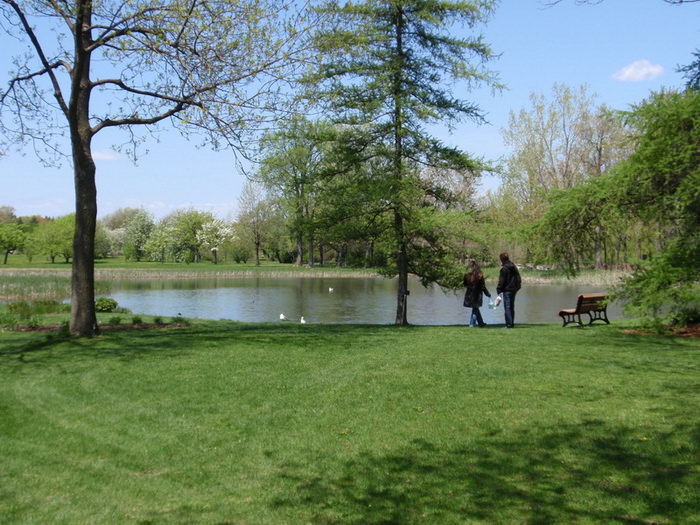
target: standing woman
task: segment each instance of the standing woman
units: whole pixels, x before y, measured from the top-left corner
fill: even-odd
[[[464,277],[464,284],[466,287],[466,291],[464,299],[464,306],[472,309],[469,323],[471,327],[477,326],[482,327],[486,326],[480,312],[480,308],[483,303],[482,293],[490,298],[492,296],[486,287],[483,273],[474,259],[469,259],[468,264],[469,271]]]

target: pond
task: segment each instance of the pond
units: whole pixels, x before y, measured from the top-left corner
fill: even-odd
[[[280,322],[280,313],[297,323],[302,316],[310,323],[393,324],[396,310],[396,280],[380,278],[274,278],[259,278],[144,281],[117,281],[112,283],[110,295],[122,306],[137,314],[192,318],[223,319],[247,322]],[[574,285],[525,285],[516,298],[516,323],[559,322],[558,311],[562,308],[571,308],[575,306],[577,295],[581,293],[606,291],[598,287]],[[468,325],[468,310],[462,306],[463,290],[446,292],[437,287],[424,289],[417,280],[411,280],[408,301],[408,322],[415,325]],[[487,309],[487,299],[481,312],[487,324],[503,324],[503,308]],[[620,305],[612,304],[608,309],[609,319],[622,316]],[[495,282],[486,284],[495,298]]]

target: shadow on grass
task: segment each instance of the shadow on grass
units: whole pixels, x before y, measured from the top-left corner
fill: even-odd
[[[278,348],[286,347],[323,348],[325,341],[336,344],[339,333],[351,339],[362,334],[394,333],[398,336],[403,332],[390,325],[303,325],[282,323],[278,324],[266,323],[255,324],[217,321],[212,323],[198,322],[190,326],[158,328],[143,330],[103,330],[100,335],[92,338],[77,338],[57,333],[33,333],[9,334],[10,341],[0,341],[0,363],[11,361],[20,364],[48,364],[53,361],[66,362],[72,359],[100,359],[112,357],[124,359],[135,359],[147,356],[161,356],[182,355],[195,351],[220,346],[227,349],[234,340],[236,348],[244,348],[248,346]]]
[[[254,347],[337,349],[337,340],[342,338],[345,350],[362,338],[380,336],[384,345],[389,340],[405,341],[406,332],[440,329],[448,330],[453,334],[491,337],[500,333],[506,338],[535,330],[548,330],[548,338],[569,340],[579,337],[605,335],[606,351],[614,360],[616,350],[636,349],[642,346],[647,349],[669,350],[681,346],[691,346],[688,341],[670,337],[659,337],[622,333],[607,326],[595,326],[582,329],[555,329],[551,326],[539,324],[519,324],[512,330],[496,324],[480,329],[471,329],[465,326],[428,327],[415,325],[399,326],[388,324],[319,324],[277,323],[240,323],[232,321],[197,321],[190,326],[127,330],[122,328],[103,330],[102,335],[92,338],[75,338],[57,333],[28,332],[24,333],[8,333],[4,339],[0,337],[0,363],[7,361],[38,364],[71,357],[96,358],[114,357],[128,359],[157,355],[177,355],[218,345],[224,347],[234,342],[236,347],[256,346]]]
[[[294,487],[271,503],[276,510],[305,509],[305,519],[313,523],[387,524],[392,523],[591,523],[618,522],[634,524],[699,522],[700,516],[700,499],[697,494],[699,474],[692,460],[698,453],[698,428],[676,428],[683,437],[680,444],[676,435],[657,436],[650,442],[633,430],[594,421],[548,431],[523,432],[511,439],[485,437],[468,446],[445,447],[418,438],[401,449],[384,453],[367,453],[342,465],[336,475],[328,476],[321,472],[309,473],[308,464],[287,464],[280,468],[283,482]]]

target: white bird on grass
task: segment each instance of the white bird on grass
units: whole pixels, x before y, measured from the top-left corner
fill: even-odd
[[[285,314],[281,313],[280,316],[280,320],[283,321],[294,321],[294,319],[292,319],[288,318]],[[299,322],[303,324],[306,324],[307,322],[302,315],[299,321]]]
[[[334,292],[334,288],[333,287],[329,287],[328,290],[329,293],[333,293]]]

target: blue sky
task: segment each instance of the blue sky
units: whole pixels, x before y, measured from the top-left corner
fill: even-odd
[[[486,113],[490,124],[478,127],[470,124],[458,126],[450,137],[445,129],[435,132],[444,140],[480,157],[495,159],[509,154],[501,140],[501,131],[508,123],[509,112],[528,107],[530,92],[550,94],[554,82],[576,87],[585,84],[599,103],[617,109],[626,109],[644,99],[653,91],[682,86],[683,80],[676,68],[692,61],[692,52],[700,47],[700,3],[674,7],[660,0],[605,0],[597,5],[580,6],[573,0],[565,0],[553,7],[545,7],[543,0],[502,0],[491,21],[482,30],[486,39],[501,57],[490,65],[508,89],[494,96],[488,89],[458,94],[461,98],[477,102]],[[122,207],[143,207],[160,218],[177,209],[188,208],[211,212],[223,219],[234,218],[244,177],[238,170],[230,152],[215,152],[199,148],[173,133],[166,132],[144,145],[147,150],[134,165],[128,157],[114,153],[108,146],[119,139],[107,135],[99,136],[94,148],[97,165],[98,215],[102,217]],[[75,210],[72,171],[68,165],[58,168],[45,168],[34,159],[31,147],[22,155],[12,152],[0,159],[0,206],[14,206],[16,215],[62,216]],[[496,179],[484,178],[482,190],[494,189],[498,183]],[[1,61],[0,82],[5,85],[6,61]],[[0,35],[0,43],[6,44],[4,35]]]

